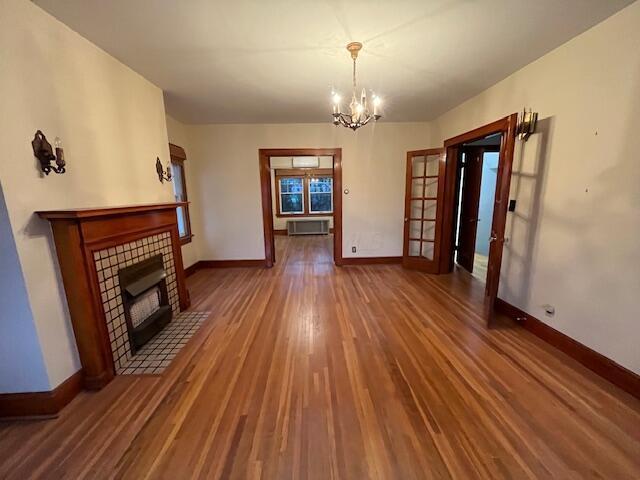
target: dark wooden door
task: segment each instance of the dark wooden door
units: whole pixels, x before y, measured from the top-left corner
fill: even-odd
[[[457,263],[471,273],[473,270],[479,205],[481,186],[483,156],[484,150],[479,147],[468,147],[462,150],[463,155],[462,170],[462,186],[460,210],[458,242],[457,247]]]
[[[407,152],[404,231],[403,267],[420,270],[429,273],[439,273],[440,244],[445,170],[444,149],[440,148]]]

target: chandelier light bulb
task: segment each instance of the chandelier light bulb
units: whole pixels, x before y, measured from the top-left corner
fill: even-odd
[[[340,95],[334,92],[332,96],[333,110],[333,114],[339,114],[340,112],[340,105],[341,99]]]
[[[374,108],[373,112],[374,116],[378,116],[379,114],[379,108],[382,102],[381,98],[376,95],[374,95],[373,100],[373,108]]]

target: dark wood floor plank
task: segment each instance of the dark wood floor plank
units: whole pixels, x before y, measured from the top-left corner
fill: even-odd
[[[640,478],[640,402],[605,381],[534,336],[504,319],[489,331],[482,318],[483,286],[463,272],[438,277],[405,270],[400,265],[364,265],[336,268],[332,262],[330,237],[293,238],[280,236],[276,239],[278,261],[273,269],[235,268],[200,270],[188,278],[193,310],[211,310],[210,318],[161,377],[119,377],[98,393],[81,393],[56,420],[0,423],[0,478],[114,478],[387,479]]]

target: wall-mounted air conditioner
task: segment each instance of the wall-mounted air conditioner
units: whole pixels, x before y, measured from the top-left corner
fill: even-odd
[[[292,157],[292,168],[319,168],[320,162],[319,157],[315,156],[305,156],[301,157]]]

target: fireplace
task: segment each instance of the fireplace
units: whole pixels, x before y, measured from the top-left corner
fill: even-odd
[[[167,284],[166,280],[167,274],[163,265],[162,255],[159,254],[130,266],[120,269],[118,275],[126,323],[131,350],[134,354],[172,320],[172,310],[168,298]]]
[[[181,312],[189,307],[189,297],[186,287],[176,215],[176,208],[187,204],[186,202],[37,212],[51,222],[59,263],[83,372],[84,387],[90,389],[101,389],[128,364],[136,351]]]

